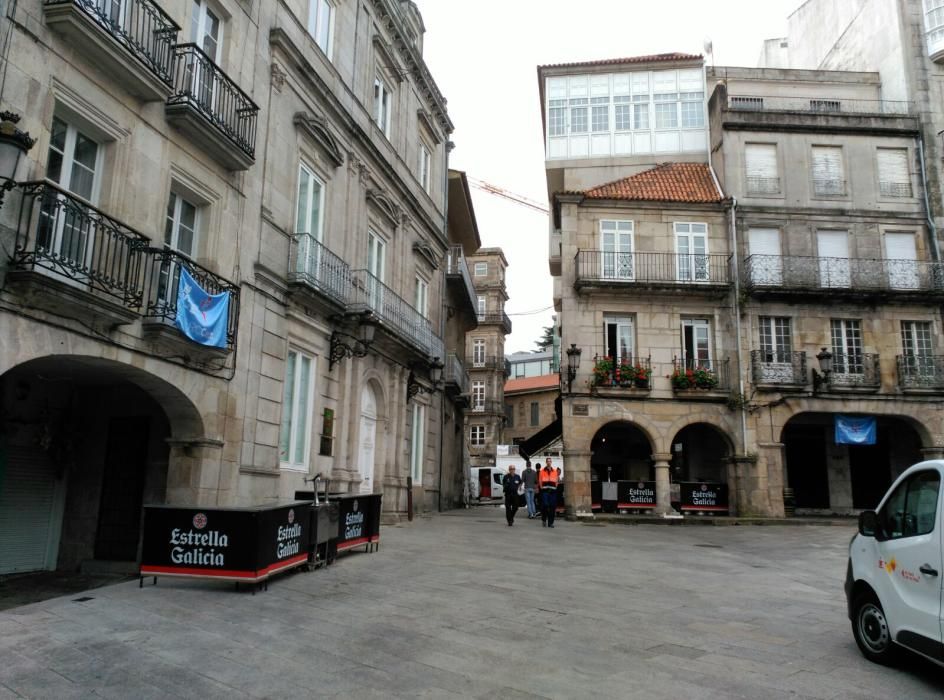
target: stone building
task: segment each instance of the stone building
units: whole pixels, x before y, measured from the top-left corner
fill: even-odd
[[[3,484],[0,491],[0,572],[73,566],[90,559],[135,560],[142,502],[213,505],[260,504],[293,497],[317,473],[331,479],[331,490],[382,494],[388,518],[406,512],[408,482],[417,509],[437,508],[441,485],[458,479],[440,474],[443,421],[457,395],[443,393],[438,373],[444,359],[447,239],[448,139],[452,129],[445,102],[422,58],[424,25],[416,6],[407,0],[246,2],[242,0],[129,0],[119,3],[25,0],[5,7],[0,29],[4,43],[1,107],[23,117],[17,126],[37,139],[13,173],[0,215],[3,248],[0,350],[0,407]],[[194,285],[229,302],[218,345],[192,342],[176,326]]]
[[[556,373],[543,375],[508,379],[504,386],[505,418],[504,439],[508,444],[517,445],[531,437],[555,419],[555,403],[560,394],[560,375]]]
[[[505,284],[507,262],[501,248],[482,248],[468,258],[476,294],[478,328],[466,335],[466,363],[470,378],[471,403],[466,418],[466,427],[472,468],[494,466],[497,444],[503,444],[504,407],[503,390],[507,372],[504,350],[504,337],[512,332],[511,320],[503,309],[508,297]]]

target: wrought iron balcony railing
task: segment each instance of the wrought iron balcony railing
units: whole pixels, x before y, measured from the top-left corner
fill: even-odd
[[[101,27],[118,43],[170,87],[173,83],[174,46],[180,27],[152,0],[45,0],[44,5],[48,8],[66,5],[71,5],[81,10],[94,22]]]
[[[720,360],[701,360],[683,357],[676,357],[673,362],[673,371],[671,377],[673,391],[698,390],[725,391],[729,388],[729,363],[728,359]]]
[[[146,304],[144,311],[145,322],[173,326],[177,317],[180,270],[185,269],[199,286],[209,294],[214,295],[226,292],[230,293],[229,313],[227,321],[227,346],[232,349],[236,341],[238,326],[240,289],[237,285],[210,271],[176,251],[168,249],[148,248],[145,252],[145,277],[147,281]]]
[[[776,112],[786,112],[820,114],[851,114],[866,115],[907,116],[912,113],[911,103],[904,101],[823,98],[815,97],[771,96],[752,96],[728,95],[728,110]]]
[[[912,186],[910,182],[894,182],[880,181],[879,186],[881,196],[891,198],[908,198],[913,196]]]
[[[902,389],[944,389],[944,356],[938,355],[909,355],[898,355],[896,359],[898,373],[899,385]]]
[[[592,374],[590,381],[592,386],[606,388],[616,387],[644,389],[651,389],[652,370],[651,357],[634,356],[629,352],[619,353],[615,356],[608,354],[606,349],[601,348],[594,352]]]
[[[813,190],[815,195],[820,196],[844,196],[846,193],[846,181],[842,179],[822,178],[813,178]]]
[[[718,285],[727,286],[730,282],[730,256],[722,254],[689,254],[646,252],[613,252],[597,250],[580,250],[576,255],[576,287],[590,284],[663,285]]]
[[[42,272],[83,290],[107,296],[116,303],[131,308],[139,308],[143,299],[142,252],[150,242],[148,238],[50,181],[21,182],[7,200],[11,204],[19,193],[19,208],[16,220],[16,241],[12,259],[12,269]]]
[[[824,289],[840,289],[861,292],[883,292],[900,293],[929,292],[944,293],[944,263],[896,259],[867,259],[800,256],[752,255],[745,259],[743,279],[746,288],[751,291],[772,290],[816,291]]]
[[[349,308],[356,310],[370,310],[378,319],[380,326],[428,356],[444,358],[443,342],[434,332],[431,322],[406,301],[366,269],[351,270],[352,284]]]
[[[464,394],[468,393],[469,387],[469,376],[467,371],[460,359],[455,353],[448,353],[445,359],[445,366],[443,372],[443,377],[446,384],[455,386],[460,394]]]
[[[477,308],[477,296],[464,252],[461,246],[450,246],[448,253],[446,274],[447,280],[461,280],[469,302],[473,308]]]
[[[473,354],[467,357],[466,363],[469,368],[473,370],[480,370],[484,369],[491,370],[504,370],[506,362],[504,357],[488,355],[477,355]]]
[[[809,374],[807,368],[806,353],[802,351],[780,351],[752,350],[751,354],[752,380],[755,385],[778,385],[805,386],[809,381]]]
[[[470,409],[474,413],[486,413],[500,415],[504,415],[505,411],[504,404],[500,401],[489,399],[479,399],[473,394]]]
[[[506,335],[512,333],[512,323],[506,312],[503,311],[500,313],[489,312],[484,314],[478,314],[477,318],[480,325],[501,325]]]
[[[291,244],[288,276],[289,282],[304,285],[324,295],[341,306],[346,306],[350,301],[353,287],[351,271],[349,265],[308,233],[296,233]]]
[[[832,370],[828,376],[828,384],[830,388],[879,388],[881,383],[879,354],[865,353],[847,354],[841,353],[833,353],[833,361]]]
[[[778,194],[781,190],[780,177],[747,177],[747,190],[748,194]]]
[[[174,82],[174,92],[166,103],[170,106],[181,105],[192,107],[213,127],[219,131],[231,142],[248,156],[254,158],[257,115],[259,108],[214,61],[195,44],[180,44],[175,47]]]

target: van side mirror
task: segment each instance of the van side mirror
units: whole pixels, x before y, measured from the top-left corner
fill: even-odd
[[[868,510],[860,513],[858,521],[858,529],[860,534],[866,536],[875,537],[878,524],[877,515],[875,511]]]

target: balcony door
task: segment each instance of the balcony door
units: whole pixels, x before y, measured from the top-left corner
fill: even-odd
[[[792,361],[792,342],[791,321],[790,317],[759,317],[760,363],[759,373],[762,381],[769,383],[793,383],[795,380]]]
[[[374,311],[383,316],[385,289],[384,285],[385,273],[386,241],[373,231],[368,231],[368,269],[367,288],[369,304]]]
[[[683,364],[685,369],[696,369],[700,368],[711,369],[710,330],[710,325],[708,319],[690,319],[682,321],[682,340]]]
[[[831,324],[832,350],[834,355],[833,364],[833,375],[864,375],[864,362],[862,337],[860,321],[856,319],[832,319]]]
[[[175,253],[188,260],[194,257],[196,250],[196,233],[198,229],[199,208],[172,190],[169,197],[165,220],[164,246],[168,254],[164,256],[158,271],[158,300],[162,306],[175,305],[180,273],[180,260]]]
[[[914,234],[909,232],[900,232],[898,233],[886,233],[884,237],[885,253],[885,264],[887,272],[889,286],[894,289],[919,289],[919,282],[916,247]]]
[[[605,346],[604,355],[613,358],[614,362],[623,362],[631,364],[634,360],[634,327],[632,318],[608,318],[604,324]]]
[[[472,363],[474,368],[481,368],[485,366],[486,362],[486,343],[485,339],[473,339],[473,348]]]
[[[295,230],[297,248],[296,271],[321,283],[326,282],[323,275],[320,245],[323,235],[324,184],[304,163],[299,165]]]
[[[186,70],[192,96],[203,108],[211,113],[216,113],[219,99],[218,81],[214,79],[214,71],[221,61],[222,33],[222,23],[218,15],[205,0],[193,0],[191,11],[191,42],[199,47],[210,61],[197,54],[188,54]]]
[[[74,200],[48,190],[42,200],[37,231],[37,251],[55,260],[55,271],[63,275],[65,280],[83,285],[87,284],[95,245],[104,243],[95,240],[98,231],[96,223],[89,215],[85,206]],[[74,126],[57,117],[53,117],[47,164],[46,177],[65,190],[94,205],[99,193],[102,152],[101,145]]]
[[[678,281],[685,281],[704,282],[709,280],[707,229],[707,224],[701,223],[675,223],[676,250],[677,256],[677,275]]]
[[[913,321],[901,321],[901,332],[904,369],[912,381],[918,380],[923,384],[929,384],[935,382],[935,359],[933,355],[932,332],[932,326],[931,322]]]
[[[749,253],[751,257],[749,271],[752,283],[757,286],[781,286],[783,282],[783,264],[781,250],[780,233],[779,229],[751,228],[749,232]]]
[[[820,287],[848,288],[851,286],[850,262],[849,258],[848,235],[846,231],[827,230],[817,232],[817,251],[819,263]]]
[[[632,280],[634,276],[633,235],[633,221],[616,221],[604,220],[600,222],[601,236],[601,265],[604,279],[615,279]]]

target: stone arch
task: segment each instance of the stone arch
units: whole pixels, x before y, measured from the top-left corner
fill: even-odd
[[[708,426],[718,433],[727,444],[729,457],[736,453],[736,441],[731,434],[732,426],[725,425],[725,421],[719,418],[719,414],[715,412],[700,411],[682,416],[674,420],[662,434],[666,444],[662,445],[660,451],[667,453],[671,451],[673,441],[678,433],[687,427],[693,425],[704,425]]]
[[[590,462],[592,478],[600,481],[645,480],[651,479],[653,447],[652,439],[645,429],[632,421],[620,420],[611,420],[600,426],[594,433],[590,443],[591,458]]]
[[[583,449],[589,449],[592,441],[592,437],[607,425],[617,423],[627,423],[640,430],[649,442],[654,452],[658,451],[659,444],[658,437],[662,432],[655,424],[644,415],[634,413],[621,416],[610,413],[599,416],[589,424],[587,434],[591,434],[591,440],[585,445],[565,445],[566,450]]]

